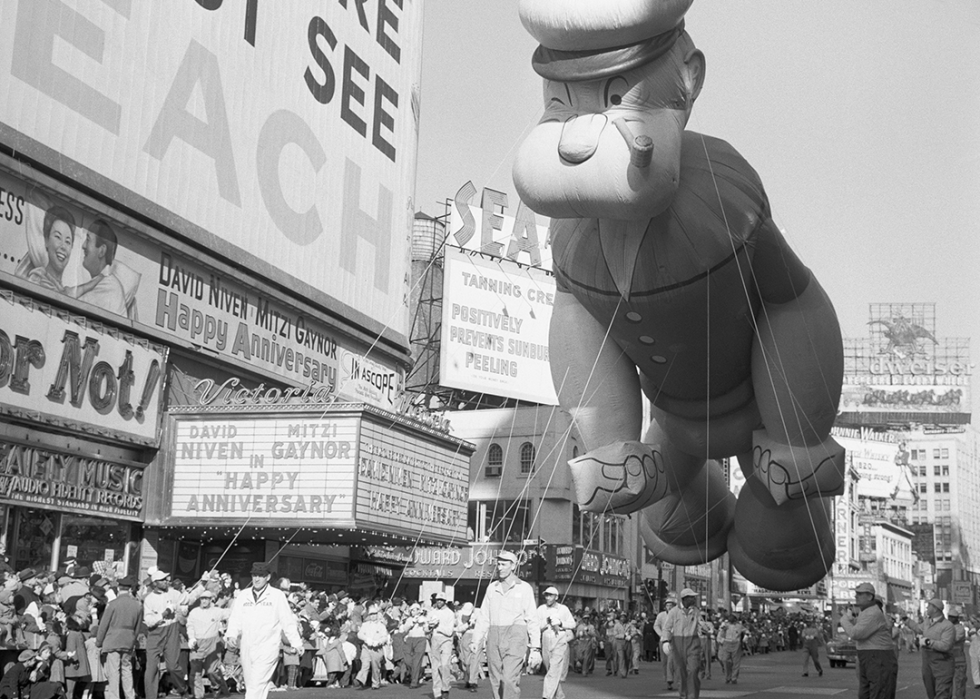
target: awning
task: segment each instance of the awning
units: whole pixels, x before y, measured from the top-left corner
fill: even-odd
[[[908,601],[912,598],[912,590],[897,586],[896,584],[887,583],[887,601],[892,603]]]

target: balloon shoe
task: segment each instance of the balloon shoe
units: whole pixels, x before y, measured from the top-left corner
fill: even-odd
[[[823,579],[835,559],[835,548],[829,515],[831,498],[808,498],[789,501],[778,506],[761,480],[749,478],[740,491],[735,509],[734,525],[728,535],[728,550],[731,562],[739,572],[756,585],[775,591],[791,591],[805,588]]]
[[[780,505],[791,500],[839,495],[844,494],[845,450],[829,436],[820,444],[814,446],[794,447],[776,442],[770,438],[766,430],[755,430],[753,434],[752,462],[754,475],[765,485],[776,504]]]
[[[724,475],[719,465],[713,461],[707,463],[681,491],[673,491],[644,511],[640,518],[640,532],[647,546],[657,558],[676,565],[697,565],[715,559],[725,552],[736,509],[736,499],[726,485]]]

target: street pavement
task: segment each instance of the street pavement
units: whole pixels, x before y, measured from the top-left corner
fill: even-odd
[[[802,653],[785,651],[744,657],[737,686],[725,684],[723,671],[716,662],[713,667],[711,680],[702,680],[701,695],[703,699],[755,698],[764,699],[823,697],[850,699],[857,697],[857,675],[853,665],[843,668],[830,668],[822,652],[823,677],[818,676],[811,664],[809,677],[802,677]],[[570,672],[563,688],[567,699],[611,699],[619,697],[678,697],[676,682],[674,691],[667,691],[660,663],[641,663],[639,674],[626,677],[607,677],[601,661],[597,661],[596,674],[585,677]],[[269,699],[391,699],[428,699],[432,697],[431,683],[417,689],[391,685],[376,690],[332,689],[309,687],[295,691],[273,693]],[[921,699],[925,694],[921,678],[919,654],[903,652],[900,657],[897,699]],[[476,693],[469,692],[456,683],[450,694],[451,699],[492,699],[488,681],[483,679]],[[522,677],[521,692],[523,699],[541,699],[543,675]],[[967,695],[980,696],[969,680]]]

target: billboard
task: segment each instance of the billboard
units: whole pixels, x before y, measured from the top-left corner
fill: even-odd
[[[44,423],[86,434],[146,446],[157,446],[167,355],[166,348],[17,294],[0,291],[0,415],[18,418],[28,417],[34,422]]]
[[[383,0],[370,3],[84,2],[5,0],[0,28],[0,141],[91,189],[303,294],[360,313],[374,325],[407,337],[407,278],[416,162],[423,3]]]
[[[839,410],[843,415],[842,421],[854,424],[918,423],[933,424],[966,424],[970,422],[973,365],[970,360],[970,338],[942,338],[937,335],[935,303],[902,304],[902,303],[870,305],[869,338],[846,338],[844,342],[845,365],[844,382]]]
[[[362,400],[383,409],[392,409],[401,383],[401,373],[358,354],[354,342],[336,326],[281,300],[281,295],[250,281],[245,273],[230,273],[203,256],[144,235],[59,194],[0,170],[0,276],[31,290],[42,290],[82,313],[101,316],[197,348],[248,370],[265,372],[289,383],[325,385],[349,399]]]
[[[315,413],[291,412],[282,406],[269,416],[179,417],[174,432],[172,483],[168,524],[220,523],[367,530],[428,541],[449,541],[465,538],[471,446],[459,440],[405,428],[394,415],[385,414],[383,419],[367,411],[322,406]]]
[[[901,440],[898,435],[890,432],[877,432],[867,428],[853,428],[833,427],[832,432],[833,437],[845,450],[847,458],[860,477],[856,485],[859,497],[886,498],[895,498],[903,486],[907,486],[899,463],[900,445]]]
[[[556,287],[553,275],[540,269],[523,266],[507,260],[447,247],[445,257],[443,314],[441,331],[440,384],[445,386],[551,405],[558,403],[551,377],[549,357],[549,328]]]
[[[552,253],[548,224],[539,224],[535,213],[520,200],[514,215],[508,215],[508,196],[504,193],[484,188],[479,207],[471,203],[477,191],[472,182],[466,182],[448,204],[449,210],[448,244],[466,249],[552,271]]]

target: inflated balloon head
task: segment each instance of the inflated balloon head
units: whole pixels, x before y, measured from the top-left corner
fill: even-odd
[[[519,11],[525,28],[540,43],[532,58],[533,69],[545,79],[546,113],[515,159],[515,183],[522,198],[536,211],[548,216],[593,215],[613,217],[609,201],[618,202],[618,219],[635,219],[657,214],[670,199],[677,180],[678,142],[703,78],[703,57],[684,30],[684,15],[693,0],[605,0],[601,3],[590,0],[522,0]],[[664,93],[664,99],[649,100],[648,95]],[[569,200],[567,193],[571,189],[578,193]]]

